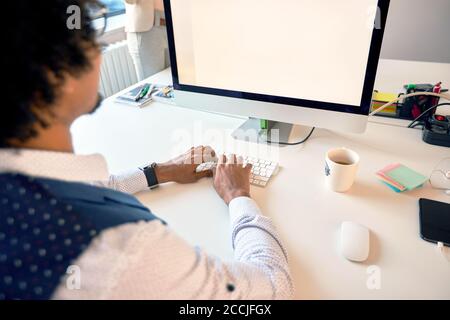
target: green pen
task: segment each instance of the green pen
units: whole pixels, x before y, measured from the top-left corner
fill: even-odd
[[[147,93],[147,94],[142,98],[147,99],[151,96],[152,93],[155,89],[155,84],[152,84],[149,89]]]
[[[136,95],[135,101],[137,102],[143,98],[144,97],[145,97],[149,90],[150,86],[149,84],[146,84],[141,90],[137,96]]]

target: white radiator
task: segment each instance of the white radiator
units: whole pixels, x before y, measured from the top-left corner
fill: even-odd
[[[134,84],[138,81],[136,71],[130,55],[128,51],[127,43],[126,40],[109,45],[103,52],[103,59],[101,67],[100,86],[100,93],[106,98]]]

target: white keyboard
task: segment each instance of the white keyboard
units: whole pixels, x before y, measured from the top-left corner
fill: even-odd
[[[270,179],[273,175],[277,173],[278,167],[278,163],[266,160],[259,159],[252,157],[244,157],[244,164],[250,163],[252,167],[250,179],[250,183],[255,186],[261,187],[265,187],[268,183]],[[208,162],[201,164],[197,167],[196,171],[199,172],[211,169],[216,166],[217,162]]]

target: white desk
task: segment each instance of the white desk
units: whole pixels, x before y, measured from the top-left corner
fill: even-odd
[[[389,163],[400,162],[428,175],[441,158],[450,156],[449,149],[427,145],[421,141],[421,131],[371,122],[365,135],[337,134],[327,130],[318,130],[305,145],[285,148],[268,147],[234,141],[230,136],[231,131],[240,125],[245,119],[227,117],[156,103],[140,109],[117,104],[110,98],[95,115],[81,118],[73,126],[75,150],[79,153],[101,153],[106,157],[111,171],[115,173],[153,161],[163,161],[193,145],[208,144],[217,149],[252,155],[260,150],[260,157],[278,160],[282,168],[265,189],[253,188],[252,195],[265,213],[273,219],[290,254],[290,264],[296,288],[296,299],[313,299],[450,298],[450,263],[437,253],[436,246],[419,239],[418,198],[423,197],[450,203],[450,197],[428,186],[410,193],[396,194],[377,181],[374,172]],[[192,185],[165,185],[158,189],[140,194],[139,199],[165,220],[182,236],[193,244],[198,244],[224,259],[230,259],[232,255],[226,206],[213,190],[211,180],[206,179]],[[324,156],[327,149],[343,146],[356,150],[362,158],[356,185],[347,195],[333,193],[324,188]],[[430,64],[382,61],[376,86],[381,90],[395,90],[406,82],[450,81],[449,65],[433,65],[433,75],[428,75]],[[359,264],[346,261],[338,252],[338,233],[341,221],[353,220],[371,228],[371,254],[367,263]],[[369,290],[366,286],[368,275],[365,271],[370,264],[381,267],[381,290]],[[151,79],[170,83],[170,73],[166,71]],[[407,76],[417,73],[410,81]],[[384,71],[388,76],[384,81]]]

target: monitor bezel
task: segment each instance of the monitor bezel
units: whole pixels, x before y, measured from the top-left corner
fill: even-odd
[[[271,103],[294,106],[348,113],[363,115],[368,115],[370,111],[371,107],[373,92],[383,39],[387,18],[390,0],[378,0],[378,12],[379,16],[376,18],[380,23],[380,28],[374,28],[370,47],[369,54],[360,106],[356,106],[350,105],[311,100],[268,95],[206,87],[183,84],[179,82],[179,78],[176,54],[176,50],[171,9],[171,0],[164,0],[164,5],[170,58],[171,62],[171,69],[174,89],[176,90],[227,97]]]

